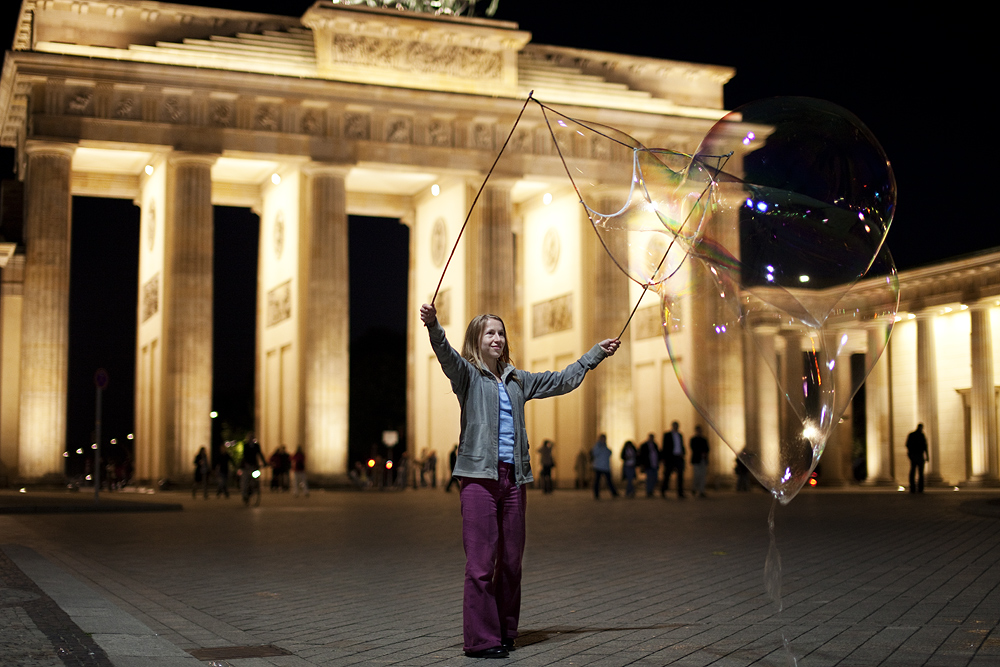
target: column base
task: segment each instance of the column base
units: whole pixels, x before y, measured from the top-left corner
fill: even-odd
[[[996,488],[1000,487],[1000,479],[983,475],[960,482],[958,486],[961,488],[969,489],[988,488]]]

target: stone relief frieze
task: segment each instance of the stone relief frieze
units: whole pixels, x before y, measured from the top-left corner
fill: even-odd
[[[344,135],[346,139],[361,140],[369,139],[369,132],[370,122],[368,114],[358,113],[346,113],[343,118],[344,122]]]
[[[114,116],[118,119],[134,119],[137,115],[138,106],[132,97],[126,97],[118,100],[114,107]]]
[[[182,122],[187,119],[187,101],[176,97],[169,97],[164,100],[162,110],[164,120],[175,123]]]
[[[225,103],[217,103],[212,109],[210,116],[210,121],[212,125],[228,128],[232,126],[233,120],[233,108],[231,104]]]
[[[502,75],[502,58],[500,53],[483,49],[439,43],[418,42],[364,35],[335,34],[332,40],[332,58],[334,62],[378,68],[388,68],[399,71],[482,79],[499,79]]]
[[[435,267],[440,268],[444,265],[448,250],[447,226],[444,217],[439,217],[435,221],[432,227],[430,243],[431,249],[431,258]]]
[[[145,212],[145,232],[147,239],[148,250],[152,251],[155,246],[157,224],[156,209],[156,201],[151,199]]]
[[[444,327],[450,325],[451,300],[451,292],[450,288],[445,288],[440,290],[434,303],[437,310],[437,318],[440,325]],[[432,295],[428,295],[428,301],[429,303]]]
[[[494,150],[494,136],[493,125],[478,124],[473,127],[473,147],[479,149],[490,150]]]
[[[76,114],[83,114],[90,111],[93,98],[93,92],[88,91],[86,92],[80,92],[70,96],[67,102],[67,111]]]
[[[159,273],[157,273],[145,283],[143,285],[141,291],[141,321],[144,322],[157,313],[159,302]]]
[[[533,338],[556,332],[571,329],[573,325],[572,300],[572,294],[568,294],[532,305],[532,326]]]
[[[258,108],[254,118],[254,129],[269,131],[278,131],[280,126],[278,114],[274,107],[270,105],[266,105]]]
[[[561,249],[560,237],[558,231],[555,227],[550,227],[544,235],[541,249],[542,259],[542,263],[546,271],[550,274],[554,273],[558,265]]]
[[[291,317],[291,282],[290,280],[270,290],[267,295],[267,327],[272,326]]]
[[[285,222],[283,212],[279,211],[276,216],[273,229],[273,245],[276,258],[280,259],[282,255],[285,241]]]
[[[428,127],[428,137],[431,145],[445,147],[451,146],[452,142],[452,127],[450,122],[442,119],[432,119]]]
[[[635,332],[636,339],[641,340],[662,337],[665,330],[659,306],[650,306],[638,309],[633,317],[631,325]],[[672,303],[668,300],[670,306],[667,312],[668,321],[666,327],[667,333],[679,333],[682,329],[682,318],[679,304]]]
[[[307,111],[302,117],[300,123],[300,129],[302,133],[312,135],[323,134],[323,129],[322,114],[313,109]]]
[[[387,126],[386,133],[386,141],[393,143],[411,143],[412,139],[412,124],[410,118],[395,118],[390,120]]]

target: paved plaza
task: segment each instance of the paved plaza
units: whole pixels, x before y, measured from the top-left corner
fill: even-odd
[[[530,490],[521,635],[508,663],[527,666],[572,665],[787,666],[919,666],[1000,665],[1000,510],[986,493],[937,490],[918,496],[890,491],[807,490],[776,514],[777,545],[783,562],[782,612],[764,591],[763,572],[769,543],[767,521],[771,500],[763,493],[718,492],[707,500],[593,498],[587,491],[560,491],[548,496]],[[183,504],[183,511],[0,514],[0,653],[3,666],[113,665],[117,667],[372,665],[472,665],[461,649],[462,547],[457,493],[423,489],[400,492],[315,492],[307,499],[266,493],[260,508],[246,509],[237,498],[197,500],[182,492],[117,497],[133,501]]]

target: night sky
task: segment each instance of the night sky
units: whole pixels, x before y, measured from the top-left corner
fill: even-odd
[[[809,3],[789,12],[748,4],[732,9],[720,3],[600,2],[553,3],[534,0],[501,0],[496,18],[516,22],[540,43],[736,67],[736,77],[725,87],[725,105],[731,109],[765,96],[807,95],[833,101],[857,115],[879,139],[895,170],[899,204],[887,243],[902,270],[1000,245],[985,166],[992,163],[985,101],[992,83],[986,72],[985,20],[943,13],[948,9],[897,11],[839,3]],[[131,380],[134,343],[135,265],[139,212],[130,202],[120,202],[108,210],[78,197],[74,213],[70,432],[71,445],[87,436],[93,416],[92,377],[96,365],[115,366],[105,404],[121,414],[104,420],[113,434],[131,427]],[[406,278],[406,229],[392,222],[352,222],[352,269],[377,271],[374,275],[352,274],[352,342],[368,333],[405,330],[405,291],[383,289]],[[231,359],[217,359],[217,385],[241,387],[247,383],[246,364],[252,364],[253,306],[241,306],[225,295],[216,313],[216,347],[243,349]],[[246,212],[217,209],[216,221],[225,230],[223,243],[217,243],[217,264],[241,269],[226,273],[237,286],[227,289],[217,272],[217,292],[255,281],[257,220]],[[299,16],[313,3],[309,0],[270,3],[211,0],[203,5]],[[19,3],[11,1],[0,8],[0,38],[9,46]],[[11,178],[11,150],[3,149],[0,177]],[[395,234],[404,250],[384,248],[385,234]],[[382,307],[387,292],[394,292],[394,306]],[[399,274],[385,274],[387,264],[398,265]],[[124,305],[125,315],[114,315],[116,301]],[[249,347],[236,339],[250,331]],[[378,309],[365,309],[363,303],[379,303]]]

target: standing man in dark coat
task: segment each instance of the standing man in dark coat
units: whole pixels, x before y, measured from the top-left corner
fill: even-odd
[[[677,498],[685,498],[684,489],[685,448],[682,434],[679,431],[679,422],[673,421],[670,430],[664,434],[662,448],[664,467],[664,475],[661,487],[661,497],[665,497],[665,494],[669,487],[670,478],[673,471],[677,472]]]
[[[911,493],[923,493],[924,487],[924,464],[929,460],[927,440],[923,432],[923,426],[921,422],[915,431],[907,436],[906,446],[910,462],[909,487]]]
[[[653,497],[657,485],[658,471],[660,463],[660,452],[658,448],[653,434],[651,432],[647,439],[641,446],[638,455],[638,462],[640,469],[645,472],[646,497]]]

